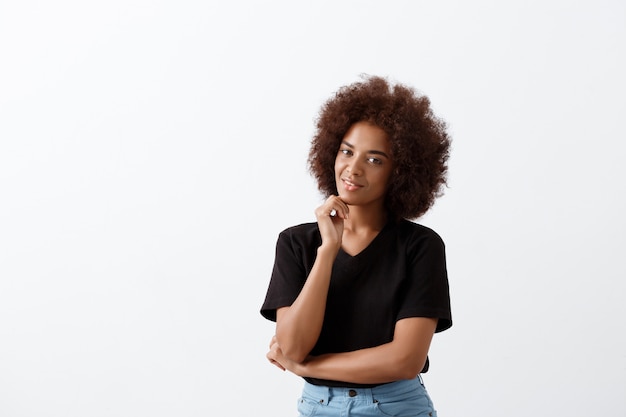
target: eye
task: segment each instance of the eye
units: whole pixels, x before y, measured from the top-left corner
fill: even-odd
[[[342,153],[344,155],[348,156],[352,156],[353,153],[352,150],[348,149],[340,149],[340,153]]]
[[[368,162],[369,162],[376,165],[380,165],[384,162],[382,160],[374,157],[370,157],[369,159],[368,157]]]

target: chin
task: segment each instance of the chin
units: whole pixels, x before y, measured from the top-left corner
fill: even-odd
[[[339,194],[339,196],[344,203],[348,205],[354,205],[358,204],[358,201],[353,198],[350,197],[352,196]]]

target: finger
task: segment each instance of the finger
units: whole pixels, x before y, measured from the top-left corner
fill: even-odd
[[[324,215],[332,217],[338,217],[344,219],[348,218],[349,209],[348,205],[344,202],[337,196],[330,196],[320,208],[318,215]]]
[[[271,351],[266,354],[266,357],[270,363],[284,371],[286,370],[282,365],[273,358],[274,356],[272,351]]]
[[[272,346],[272,345],[278,342],[277,341],[277,340],[275,335],[273,335],[269,344],[270,350]]]
[[[330,212],[331,217],[339,216],[340,218],[344,219],[348,218],[349,208],[347,204],[337,196],[331,196],[327,201],[330,205]],[[335,214],[333,216],[333,210]]]
[[[271,361],[271,363],[283,371],[287,370],[285,369],[287,368],[285,368],[277,362],[275,361]]]

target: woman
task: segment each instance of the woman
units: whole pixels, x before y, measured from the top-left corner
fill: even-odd
[[[445,184],[450,141],[444,122],[432,114],[428,99],[403,84],[392,85],[381,77],[370,77],[339,90],[321,109],[308,160],[310,169],[327,200],[314,211],[317,221],[288,228],[279,235],[271,280],[261,312],[265,318],[276,321],[276,330],[266,357],[271,363],[304,378],[305,384],[298,408],[301,416],[437,416],[423,384],[420,374],[428,370],[428,350],[434,333],[452,326],[444,245],[440,237],[431,229],[408,221],[419,217],[429,209]]]

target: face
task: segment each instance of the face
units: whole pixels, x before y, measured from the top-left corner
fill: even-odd
[[[347,204],[351,205],[370,206],[378,208],[383,207],[385,198],[393,167],[390,143],[385,132],[378,127],[366,122],[360,122],[353,124],[344,137],[335,160],[335,176],[339,197]]]

